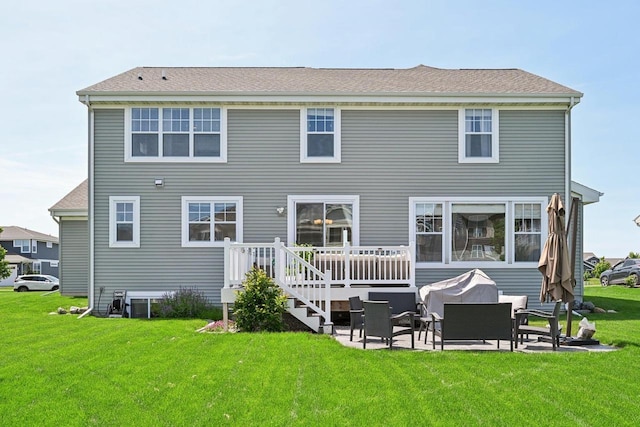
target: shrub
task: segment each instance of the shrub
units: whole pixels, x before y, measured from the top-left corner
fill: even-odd
[[[245,281],[243,282],[244,292],[238,292],[234,306],[234,312],[236,325],[239,331],[253,332],[258,331],[266,331],[273,332],[282,331],[284,326],[282,315],[286,310],[286,304],[287,300],[282,291],[264,271],[254,267],[251,271],[247,273]]]
[[[635,287],[637,280],[638,282],[638,277],[634,274],[632,274],[625,278],[625,282],[626,286],[631,287],[629,288]]]
[[[599,278],[602,272],[611,268],[611,264],[602,257],[598,263],[594,266],[593,273],[593,277],[595,277]]]
[[[159,302],[155,313],[158,317],[167,318],[198,318],[221,319],[221,311],[213,306],[204,295],[203,293],[195,288],[181,288],[178,291],[164,294]]]

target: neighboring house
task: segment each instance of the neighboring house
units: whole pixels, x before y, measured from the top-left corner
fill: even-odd
[[[57,237],[20,227],[14,226],[0,226],[2,230],[0,234],[0,246],[7,250],[6,259],[9,263],[12,273],[10,277],[2,281],[2,285],[6,285],[11,284],[17,275],[31,273],[52,275],[57,277],[59,270],[59,241]]]
[[[367,285],[376,284],[385,289],[405,291],[457,275],[473,268],[482,268],[505,294],[526,294],[536,307],[542,278],[536,267],[547,233],[546,207],[552,193],[560,193],[568,208],[573,191],[570,173],[570,116],[582,93],[521,70],[451,70],[419,66],[408,69],[221,68],[136,68],[77,92],[80,101],[88,107],[90,170],[88,184],[88,292],[91,308],[103,315],[114,290],[125,289],[134,297],[149,303],[161,293],[195,285],[216,303],[233,302],[233,286],[252,262],[266,267],[282,286],[292,275],[294,244],[310,244],[324,284],[334,284],[322,305],[346,300],[351,295],[366,295]],[[302,278],[319,274],[306,265]],[[289,249],[283,256],[277,238]],[[577,236],[582,254],[582,232]],[[581,278],[582,264],[575,266]],[[65,220],[60,221],[63,237]]]
[[[88,278],[89,254],[88,219],[88,203],[87,180],[85,180],[62,199],[49,209],[50,213],[59,225],[60,251],[60,291],[62,295],[77,296],[87,296],[89,283]]]
[[[590,252],[584,252],[583,255],[583,261],[590,264],[590,265],[594,265],[598,263],[600,260],[594,253]]]

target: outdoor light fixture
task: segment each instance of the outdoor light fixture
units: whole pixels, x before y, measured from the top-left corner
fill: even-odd
[[[158,188],[163,187],[164,185],[164,179],[162,178],[156,178],[154,181],[155,186]]]
[[[276,211],[278,215],[283,215],[285,210],[285,208],[283,207],[278,207],[277,206]]]

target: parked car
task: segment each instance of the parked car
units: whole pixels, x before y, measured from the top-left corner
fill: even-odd
[[[606,270],[600,274],[600,282],[602,286],[607,286],[611,284],[626,284],[627,277],[632,277],[636,286],[639,282],[640,272],[640,259],[626,259],[619,262],[613,266],[613,268]]]
[[[22,275],[17,277],[14,282],[14,291],[18,292],[35,291],[51,291],[59,289],[59,278],[49,275],[29,274],[31,275]]]

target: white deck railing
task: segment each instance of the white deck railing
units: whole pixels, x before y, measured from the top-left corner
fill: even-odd
[[[224,288],[241,287],[247,273],[254,267],[262,269],[289,295],[294,297],[325,318],[325,322],[330,322],[331,298],[331,287],[350,287],[354,285],[373,285],[415,287],[414,262],[415,245],[375,247],[345,245],[341,247],[285,247],[277,237],[273,243],[232,243],[226,238],[224,245]]]

